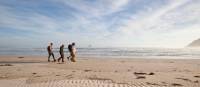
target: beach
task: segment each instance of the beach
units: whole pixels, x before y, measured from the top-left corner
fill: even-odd
[[[65,59],[65,63],[51,62],[47,62],[47,56],[0,56],[0,87],[27,87],[25,86],[32,87],[111,87],[109,86],[116,87],[179,87],[177,86],[186,87],[200,87],[200,59],[153,59],[131,58],[77,58],[77,62],[70,62]]]

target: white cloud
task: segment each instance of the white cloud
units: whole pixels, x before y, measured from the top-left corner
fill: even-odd
[[[117,44],[119,45],[134,46],[147,46],[156,47],[154,46],[161,47],[183,47],[189,43],[187,42],[193,40],[199,36],[200,38],[200,33],[198,32],[194,33],[194,31],[198,31],[199,26],[197,26],[196,25],[200,23],[200,18],[197,17],[200,15],[200,11],[196,8],[200,8],[200,3],[198,2],[193,2],[189,0],[172,0],[167,4],[159,8],[152,11],[141,11],[141,12],[137,14],[133,14],[133,16],[125,22],[124,21],[124,26],[119,27],[118,31],[112,36],[114,42],[121,42]],[[196,27],[194,28],[193,29],[194,24]],[[183,38],[187,38],[188,39],[181,39]],[[189,36],[190,38],[189,40],[188,38]],[[189,35],[192,34],[194,35]],[[176,41],[178,42],[173,42]]]
[[[126,6],[124,5],[128,4],[129,0],[114,0],[116,1],[110,0],[104,0],[90,1],[92,2],[81,0],[64,0],[60,1],[63,2],[67,5],[73,7],[71,8],[75,8],[75,9],[85,13],[87,13],[87,15],[95,17],[97,17],[110,14],[122,10],[123,6]]]
[[[18,37],[14,37],[10,38],[13,43],[19,41],[23,41],[22,39],[36,44],[41,41],[45,46],[47,42],[51,41],[59,43],[59,44],[65,42],[65,43],[73,41],[78,42],[82,46],[86,46],[90,44],[94,44],[94,46],[119,46],[134,47],[138,46],[167,47],[183,47],[196,38],[200,37],[200,32],[199,34],[200,26],[197,24],[200,24],[200,17],[199,19],[200,11],[200,2],[196,1],[184,0],[168,0],[168,3],[162,5],[154,6],[159,8],[148,7],[145,9],[139,10],[139,12],[133,13],[129,12],[121,14],[126,16],[133,15],[129,18],[124,19],[120,17],[117,17],[113,20],[104,21],[103,18],[105,15],[114,16],[118,14],[113,15],[113,13],[119,12],[125,9],[127,10],[127,5],[131,0],[102,0],[94,1],[90,2],[82,0],[61,0],[61,2],[65,4],[67,8],[69,6],[79,11],[75,12],[68,11],[72,16],[69,20],[64,16],[60,18],[64,20],[57,20],[57,18],[52,17],[39,13],[33,11],[29,13],[19,14],[14,8],[7,6],[0,6],[0,27],[13,28],[11,29],[33,32],[35,35],[30,35],[25,38]],[[113,31],[109,31],[110,26],[115,26]],[[5,42],[10,42],[5,40],[7,38],[1,38]],[[117,26],[115,23],[122,23]],[[129,10],[133,10],[130,7]],[[60,1],[55,1],[59,2],[60,5]],[[29,40],[29,38],[33,40]]]
[[[27,45],[28,44],[32,46],[37,46],[41,47],[41,44],[47,43],[51,41],[55,41],[65,40],[61,37],[67,36],[63,33],[57,31],[63,27],[59,25],[63,23],[61,22],[60,22],[48,16],[37,13],[27,13],[23,14],[15,11],[15,8],[3,6],[0,6],[0,27],[1,27],[0,29],[9,29],[8,31],[14,30],[12,31],[18,31],[15,36],[15,34],[8,37],[1,37],[0,39],[5,42],[0,44],[1,45],[8,45],[12,46],[13,44],[17,44],[20,46]],[[24,34],[27,36],[21,35],[16,35],[19,33],[25,33],[21,31],[25,31],[30,34]]]
[[[14,9],[12,8],[0,6],[0,12],[3,14],[0,14],[0,26],[2,27],[6,27],[19,30],[26,30],[36,32],[38,33],[42,31],[46,31],[48,28],[48,31],[46,32],[54,31],[55,28],[59,26],[55,23],[58,21],[56,21],[51,18],[47,16],[36,13],[32,13],[28,14],[20,15],[18,13],[11,11]]]
[[[133,17],[130,17],[134,19],[128,19],[127,23],[125,23],[125,26],[120,27],[120,31],[121,29],[123,33],[123,31],[129,33],[142,30],[146,30],[146,29],[150,30],[150,28],[155,26],[158,27],[163,25],[159,23],[163,21],[167,22],[164,20],[162,20],[162,17],[171,11],[179,7],[179,6],[184,4],[185,2],[186,4],[186,0],[180,0],[182,1],[178,0],[180,1],[175,1],[168,4],[153,11],[147,12],[148,11],[143,11],[136,15],[134,13]],[[139,18],[135,18],[135,16],[137,17]]]
[[[81,42],[78,44],[83,44],[80,46],[86,46],[96,40],[97,41],[102,38],[102,36],[106,35],[108,33],[105,28],[107,26],[102,23],[98,23],[100,22],[97,20],[93,20],[84,16],[80,14],[73,14],[74,18],[60,21],[55,19],[57,18],[53,18],[36,12],[27,13],[23,14],[19,14],[19,12],[13,11],[15,8],[3,6],[0,6],[0,27],[5,28],[13,29],[17,31],[27,31],[32,33],[34,35],[23,36],[19,36],[15,35],[14,37],[7,37],[7,39],[6,39],[2,37],[1,39],[8,43],[8,39],[13,40],[11,41],[16,43],[15,44],[19,43],[22,46],[26,44],[33,44],[34,40],[35,41],[35,45],[40,46],[41,46],[41,42],[44,46],[44,44],[52,41],[58,43],[66,43],[74,41],[77,42]],[[31,42],[29,43],[25,43],[21,44],[20,42],[24,40],[25,41]],[[15,43],[9,43],[11,45]],[[1,45],[3,45],[3,43],[0,44]],[[27,39],[29,38],[30,40]]]

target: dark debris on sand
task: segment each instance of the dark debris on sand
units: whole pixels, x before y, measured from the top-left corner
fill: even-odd
[[[193,77],[200,78],[200,76],[195,76]]]
[[[173,86],[184,86],[182,84],[174,83],[170,84]]]
[[[59,76],[61,75],[57,75],[55,76]]]
[[[152,72],[148,73],[138,72],[134,72],[135,76],[136,74],[136,79],[144,79],[147,78],[143,75],[154,75],[156,74]]]
[[[25,58],[23,57],[17,57],[20,58]]]
[[[155,75],[155,73],[151,72],[147,75]]]
[[[93,70],[85,69],[87,70],[83,70],[86,72],[92,71]]]
[[[0,66],[14,66],[11,64],[1,64]]]
[[[135,75],[154,75],[156,74],[152,72],[148,73],[138,72],[134,72]]]
[[[135,75],[146,75],[147,73],[138,72],[134,72]]]
[[[143,76],[137,76],[136,79],[145,79],[147,77]]]
[[[36,74],[38,73],[31,73],[35,75]]]

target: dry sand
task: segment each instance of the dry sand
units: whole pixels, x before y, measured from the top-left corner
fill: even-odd
[[[65,63],[51,62],[47,62],[47,57],[43,56],[0,56],[0,87],[180,87],[200,87],[200,60],[196,59],[137,59],[126,59],[120,58],[122,59],[102,58],[78,58],[77,62],[73,63],[65,60]]]

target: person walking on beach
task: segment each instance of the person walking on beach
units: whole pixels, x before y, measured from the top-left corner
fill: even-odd
[[[75,58],[76,56],[76,52],[75,43],[73,41],[72,46],[72,50],[71,54],[72,58],[71,59],[72,62],[76,62]]]
[[[72,44],[69,44],[68,46],[68,50],[70,54],[67,58],[69,61],[70,59],[72,56],[71,57],[72,49]]]
[[[66,58],[68,58],[69,61],[70,59],[72,62],[76,62],[75,58],[76,56],[76,52],[75,43],[70,44],[68,45],[68,49],[70,53],[70,56]]]
[[[64,61],[64,45],[63,43],[60,47],[60,51],[58,52],[60,52],[60,56],[62,57],[58,58],[58,62],[59,62],[61,58],[63,63]]]
[[[48,58],[48,62],[50,62],[50,57],[52,56],[54,60],[55,63],[56,60],[53,53],[53,47],[52,49],[53,43],[49,43],[51,44],[47,47],[48,55],[49,55]]]

